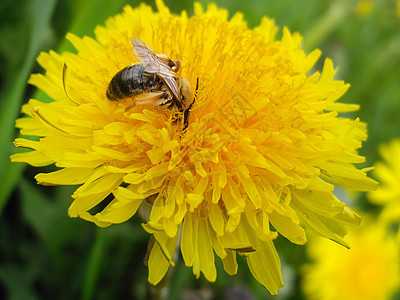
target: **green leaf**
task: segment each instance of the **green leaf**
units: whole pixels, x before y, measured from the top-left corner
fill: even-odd
[[[21,194],[22,203],[21,201],[23,215],[25,220],[28,221],[33,230],[40,238],[44,242],[48,248],[51,248],[54,230],[54,225],[60,222],[58,221],[60,214],[58,211],[57,203],[51,201],[49,197],[40,190],[38,186],[24,179],[22,179],[19,184],[19,190]]]
[[[32,285],[30,273],[25,268],[11,264],[0,264],[0,280],[3,285],[7,288],[8,295],[7,299],[17,299],[34,300],[39,299],[35,295]]]
[[[98,280],[102,264],[103,260],[104,262],[105,250],[106,234],[104,229],[97,229],[95,240],[93,245],[89,256],[85,279],[84,283],[83,290],[82,300],[87,300],[92,299],[95,290],[96,284]]]
[[[13,151],[12,143],[15,133],[15,125],[14,121],[18,115],[26,87],[27,79],[33,68],[37,54],[40,49],[54,11],[56,0],[32,0],[32,27],[30,43],[23,63],[21,67],[16,73],[13,81],[4,91],[0,97],[4,99],[1,104],[0,115],[0,143],[2,146],[0,149],[0,182],[2,182],[2,187],[0,190],[0,215],[10,193],[14,187],[23,170],[23,165],[12,165],[9,158]]]
[[[104,25],[106,19],[120,12],[122,8],[127,1],[125,0],[115,0],[111,1],[107,0],[87,0],[79,6],[75,12],[76,16],[74,21],[68,31],[76,35],[81,37],[85,35],[89,36],[94,37],[94,30],[96,26],[100,25]],[[70,44],[67,40],[64,40],[59,49],[59,51],[63,51],[73,49],[73,48],[67,49]]]

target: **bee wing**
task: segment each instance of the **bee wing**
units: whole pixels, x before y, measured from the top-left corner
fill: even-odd
[[[138,39],[130,38],[133,45],[133,51],[138,60],[143,64],[146,71],[152,73],[156,73],[162,79],[176,99],[180,99],[179,92],[179,88],[176,80],[177,74],[162,60],[149,48],[149,46],[142,41]]]
[[[179,95],[179,88],[177,82],[175,78],[167,77],[161,77],[161,78],[167,86],[175,98],[176,99],[178,100],[182,98]]]
[[[162,60],[149,48],[149,46],[142,41],[138,39],[130,38],[133,45],[133,50],[134,54],[138,60],[142,63],[147,72],[156,73],[161,76],[177,77],[177,74]]]

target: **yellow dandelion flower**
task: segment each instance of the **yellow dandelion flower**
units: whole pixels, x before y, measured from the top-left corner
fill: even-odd
[[[19,137],[15,142],[16,146],[29,148],[33,151],[12,156],[13,162],[25,162],[35,166],[54,164],[61,170],[36,176],[37,183],[45,185],[80,185],[72,196],[74,200],[68,211],[71,217],[79,217],[103,226],[124,222],[134,215],[143,202],[150,202],[151,210],[148,222],[142,226],[155,240],[148,259],[150,284],[158,284],[173,263],[172,258],[178,239],[183,260],[198,278],[201,272],[208,281],[216,280],[215,254],[222,260],[226,273],[237,274],[236,253],[245,256],[253,276],[274,295],[283,286],[279,258],[273,242],[279,233],[297,245],[306,243],[304,226],[344,245],[345,224],[358,223],[360,217],[332,194],[335,184],[357,190],[372,190],[376,184],[352,164],[365,161],[356,151],[366,137],[366,125],[356,120],[338,117],[338,112],[355,111],[358,106],[336,103],[350,85],[334,80],[335,71],[330,59],[326,59],[322,72],[310,72],[321,53],[318,49],[306,55],[300,46],[301,36],[284,28],[282,40],[275,40],[277,29],[271,19],[263,18],[259,26],[250,30],[239,12],[228,20],[228,12],[212,4],[205,9],[196,2],[194,16],[190,17],[184,12],[176,16],[159,0],[157,4],[158,12],[143,4],[134,9],[127,5],[122,13],[108,20],[105,27],[95,28],[96,39],[66,35],[79,53],[42,53],[37,60],[47,70],[45,75],[33,74],[30,83],[45,91],[54,101],[50,103],[32,100],[22,108],[27,116],[16,121],[22,134],[41,137],[38,142]],[[131,37],[144,41],[156,53],[164,53],[174,60],[182,60],[179,76],[187,78],[193,90],[198,79],[199,85],[186,130],[182,131],[181,118],[166,107],[135,105],[131,97],[121,101],[110,101],[106,96],[107,86],[117,71],[138,61],[132,50]],[[69,65],[66,86],[71,99],[66,96],[62,81],[63,64],[66,60]],[[112,193],[113,199],[100,213],[94,211]]]
[[[399,19],[400,19],[400,1],[398,0],[397,3],[396,10],[396,14]]]
[[[400,286],[400,267],[398,243],[395,236],[387,232],[384,224],[376,222],[363,222],[362,226],[351,231],[348,236],[349,243],[353,246],[349,250],[329,241],[318,238],[310,239],[308,246],[309,256],[315,262],[304,267],[302,287],[308,299],[329,300],[343,299],[360,300],[388,300]]]
[[[366,17],[368,17],[373,11],[375,6],[373,1],[371,0],[360,0],[356,3],[355,8],[355,12],[356,16],[361,18]]]
[[[368,197],[371,202],[379,205],[383,205],[383,210],[381,213],[380,217],[388,222],[396,221],[399,222],[400,218],[400,139],[392,139],[391,143],[380,145],[379,152],[383,160],[384,161],[377,162],[374,167],[374,175],[379,180],[380,184],[377,191],[369,192]]]

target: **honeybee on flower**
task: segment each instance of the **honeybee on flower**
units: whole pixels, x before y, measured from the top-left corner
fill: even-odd
[[[173,61],[166,55],[162,54],[157,55],[142,41],[137,39],[131,38],[133,46],[133,51],[140,62],[131,65],[120,70],[110,81],[106,94],[108,99],[115,101],[134,95],[134,103],[130,105],[144,105],[148,104],[153,105],[166,106],[171,110],[176,109],[183,113],[183,130],[187,129],[190,110],[195,100],[192,94],[191,85],[185,77],[178,77],[177,73],[181,66],[181,60]],[[127,109],[132,107],[128,105]]]

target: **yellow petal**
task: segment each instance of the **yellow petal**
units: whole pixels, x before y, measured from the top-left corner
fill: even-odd
[[[195,258],[195,250],[197,238],[197,228],[193,228],[194,224],[193,223],[193,218],[191,213],[187,214],[185,218],[182,226],[181,247],[181,252],[186,266],[193,266]]]
[[[149,273],[148,277],[148,281],[153,285],[157,285],[162,279],[165,275],[169,268],[173,263],[171,259],[176,245],[177,237],[173,238],[168,238],[164,235],[160,234],[151,251],[148,261]],[[165,245],[165,249],[163,251],[161,243]],[[168,250],[168,257],[165,256],[165,251]]]
[[[60,170],[49,173],[40,173],[35,176],[38,184],[45,185],[73,185],[82,184],[86,182],[86,181],[93,172],[93,170],[89,168],[65,168]]]
[[[293,243],[302,245],[306,243],[307,239],[305,234],[304,229],[285,216],[283,216],[278,213],[274,211],[270,216],[270,219],[271,223],[278,232],[282,235],[288,239]]]
[[[24,162],[29,164],[33,166],[39,167],[49,165],[55,162],[53,161],[41,153],[37,151],[30,151],[28,152],[13,154],[11,157],[11,161],[14,162]]]
[[[198,228],[198,239],[197,243],[199,259],[200,269],[204,275],[207,280],[213,282],[216,280],[216,269],[215,264],[214,253],[209,234],[207,228],[206,221],[200,221]]]

